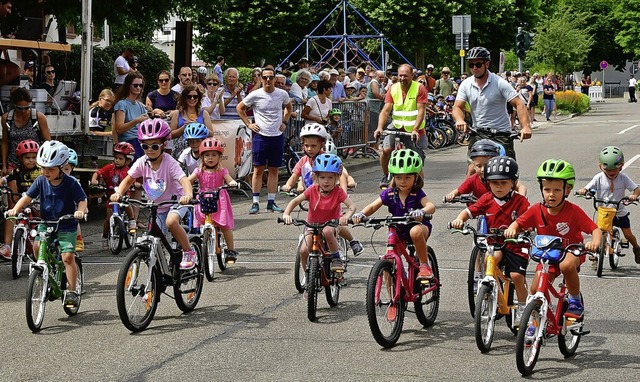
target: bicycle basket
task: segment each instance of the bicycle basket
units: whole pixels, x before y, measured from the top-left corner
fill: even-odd
[[[546,260],[552,263],[557,263],[563,258],[563,247],[562,240],[560,237],[548,235],[537,235],[534,239],[531,256],[535,261]]]
[[[200,206],[201,212],[205,214],[214,213],[218,212],[218,206],[219,192],[207,192],[200,194]]]
[[[614,208],[601,206],[597,208],[597,225],[601,230],[608,231],[612,230],[613,226],[613,220],[615,217],[617,210]]]

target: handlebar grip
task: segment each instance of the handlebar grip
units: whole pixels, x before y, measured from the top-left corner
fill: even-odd
[[[282,224],[284,223],[284,219],[280,217],[277,218],[277,223]]]

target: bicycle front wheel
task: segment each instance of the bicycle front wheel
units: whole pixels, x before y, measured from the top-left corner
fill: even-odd
[[[393,265],[390,261],[384,260],[380,260],[374,264],[367,282],[366,305],[366,310],[370,329],[374,338],[378,344],[386,348],[394,346],[397,342],[400,336],[402,329],[404,317],[404,306],[402,300],[402,296],[397,300],[394,301],[394,292],[398,281],[395,272]]]
[[[119,254],[122,248],[125,232],[124,228],[124,224],[120,216],[112,215],[110,219],[110,233],[108,241],[110,251],[115,255]]]
[[[495,324],[495,320],[494,309],[496,302],[493,295],[492,286],[483,284],[478,291],[477,296],[476,309],[474,317],[475,321],[474,325],[475,333],[475,338],[478,349],[483,353],[488,352],[491,348],[494,334]]]
[[[214,276],[216,259],[216,240],[211,229],[207,228],[203,233],[202,246],[202,251],[204,259],[204,267],[206,279],[210,282],[214,280]]]
[[[139,332],[145,329],[151,322],[158,306],[160,294],[158,292],[158,278],[155,269],[149,266],[149,254],[146,250],[136,249],[130,253],[124,261],[119,271],[116,288],[116,293],[118,312],[121,320],[125,327],[133,332]]]
[[[12,247],[12,275],[13,279],[19,279],[22,268],[23,260],[25,253],[26,243],[25,232],[22,228],[18,228],[15,232],[13,236]]]
[[[35,333],[40,330],[45,316],[45,307],[46,307],[48,283],[44,280],[42,268],[34,268],[31,273],[28,286],[26,300],[26,318],[27,324],[30,330]]]
[[[532,373],[539,356],[540,349],[543,339],[543,332],[544,328],[541,327],[541,301],[537,300],[532,300],[526,307],[523,313],[520,325],[516,339],[516,363],[519,371],[524,377]]]
[[[217,254],[217,258],[218,264],[220,271],[225,271],[227,267],[227,254],[226,250],[227,250],[226,242],[223,234],[218,230],[221,228],[215,228],[212,235],[215,235],[218,241],[219,252]]]
[[[610,247],[609,246],[610,237],[608,232],[603,232],[601,242],[599,247],[597,259],[596,270],[597,277],[602,277],[603,270],[604,266],[604,261],[605,257],[608,257]]]
[[[204,280],[202,266],[203,266],[202,253],[199,238],[194,237],[189,240],[191,249],[195,251],[197,256],[196,266],[190,270],[180,270],[178,264],[174,265],[178,270],[179,280],[176,280],[173,287],[176,304],[180,310],[186,313],[191,312],[196,306],[201,296],[203,287],[203,282]]]
[[[474,246],[471,253],[468,268],[468,276],[467,280],[468,294],[468,301],[471,315],[473,318],[475,314],[476,298],[476,293],[478,286],[478,280],[475,273],[479,273],[481,279],[485,273],[485,252]]]
[[[300,250],[304,238],[303,234],[300,234],[297,248],[295,256],[294,273],[294,284],[296,289],[299,293],[303,293],[305,289],[306,285],[306,270],[302,267],[301,263],[301,259]]]
[[[313,322],[317,319],[316,311],[317,312],[318,293],[320,288],[321,288],[320,279],[319,260],[318,256],[310,256],[308,261],[309,271],[307,279],[307,315],[309,320]]]
[[[84,285],[84,277],[82,263],[80,258],[75,257],[75,263],[77,275],[76,280],[76,286],[75,291],[77,295],[77,304],[73,307],[68,307],[63,305],[63,309],[68,316],[76,315],[79,309],[82,297]],[[64,275],[65,281],[64,286],[66,283],[66,274]],[[61,288],[65,289],[66,287]]]
[[[613,248],[610,249],[609,260],[609,264],[611,269],[613,270],[618,268],[619,260],[620,248],[621,250],[620,242],[621,240],[620,235],[620,231],[616,228],[614,228],[612,238],[611,240],[613,244]]]
[[[418,321],[425,327],[429,327],[435,322],[439,309],[440,294],[439,281],[439,270],[435,253],[431,247],[428,247],[428,261],[433,273],[434,277],[431,283],[424,284],[417,281],[414,283],[416,291],[419,295],[417,299],[414,303],[415,310]],[[425,291],[433,287],[436,282],[435,288],[426,293]]]

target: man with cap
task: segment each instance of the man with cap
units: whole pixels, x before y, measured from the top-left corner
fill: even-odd
[[[346,73],[347,77],[345,78],[344,83],[345,87],[351,84],[353,84],[355,90],[358,91],[360,87],[361,84],[359,82],[356,77],[357,71],[356,67],[351,66],[347,68]]]
[[[329,71],[330,77],[329,81],[333,87],[332,94],[332,98],[331,96],[333,102],[343,102],[347,99],[345,90],[343,85],[338,80],[339,73],[336,69],[332,69]]]
[[[367,85],[367,83],[365,73],[365,69],[361,68],[358,68],[357,71],[356,77],[358,81],[361,85]]]
[[[307,69],[308,71],[309,66],[309,62],[307,56],[303,56],[298,62],[298,71],[302,70],[303,69]],[[295,72],[290,76],[292,83],[295,83],[297,79],[296,76],[297,76],[297,72]]]
[[[436,81],[433,77],[434,65],[432,64],[428,64],[426,70],[426,83],[425,85],[428,92],[428,93],[432,93],[435,86]]]
[[[441,78],[435,82],[435,86],[433,90],[433,94],[436,95],[440,94],[445,97],[449,95],[454,93],[456,89],[454,82],[450,78],[451,70],[446,66],[442,68],[441,74]]]
[[[34,75],[35,65],[33,61],[26,61],[24,65],[24,68],[23,75],[28,77],[29,87],[30,88],[34,87]]]

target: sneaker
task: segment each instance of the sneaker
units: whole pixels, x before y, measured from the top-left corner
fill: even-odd
[[[518,304],[515,310],[514,311],[514,316],[513,320],[512,325],[515,328],[519,328],[522,315],[525,305],[523,304]]]
[[[633,250],[634,255],[636,264],[640,264],[640,247],[634,247]]]
[[[387,188],[389,183],[389,176],[387,175],[383,175],[381,179],[379,184],[380,188]]]
[[[81,252],[84,251],[84,242],[82,237],[81,236],[77,238],[77,242],[75,247],[75,251],[77,252]]]
[[[342,259],[338,258],[333,258],[335,259],[332,259],[330,266],[331,271],[344,271],[345,269],[344,261]]]
[[[190,270],[194,268],[196,266],[197,262],[197,256],[194,250],[192,249],[191,249],[187,251],[183,251],[183,255],[182,260],[180,264],[180,270]]]
[[[135,220],[130,220],[128,224],[128,227],[129,233],[135,233],[137,229],[137,224]]]
[[[69,308],[73,308],[78,306],[78,294],[72,291],[68,290],[64,292],[64,296],[63,303],[65,307]]]
[[[228,264],[232,264],[236,262],[238,253],[234,250],[228,249],[226,251],[226,263]]]
[[[584,310],[584,308],[581,300],[579,299],[573,299],[569,298],[568,301],[568,307],[565,313],[565,318],[572,319],[579,319],[583,316]]]
[[[353,240],[349,243],[355,257],[361,254],[364,250],[364,249],[361,243],[357,240]]]
[[[419,271],[417,276],[417,280],[420,281],[425,280],[429,280],[433,278],[433,273],[430,267],[426,264],[421,264],[419,268]]]
[[[251,207],[249,213],[252,214],[257,214],[259,211],[259,204],[254,202]]]
[[[11,247],[7,244],[4,244],[0,245],[0,258],[4,259],[5,260],[10,261],[12,256],[11,255]]]
[[[107,238],[102,238],[102,249],[109,249],[109,239]]]
[[[392,304],[390,304],[386,312],[386,317],[387,321],[392,322],[394,322],[397,318],[397,309],[396,305]]]
[[[275,212],[279,213],[284,212],[284,210],[278,206],[276,205],[274,201],[270,201],[272,202],[268,202],[267,207],[267,211],[270,212]]]

